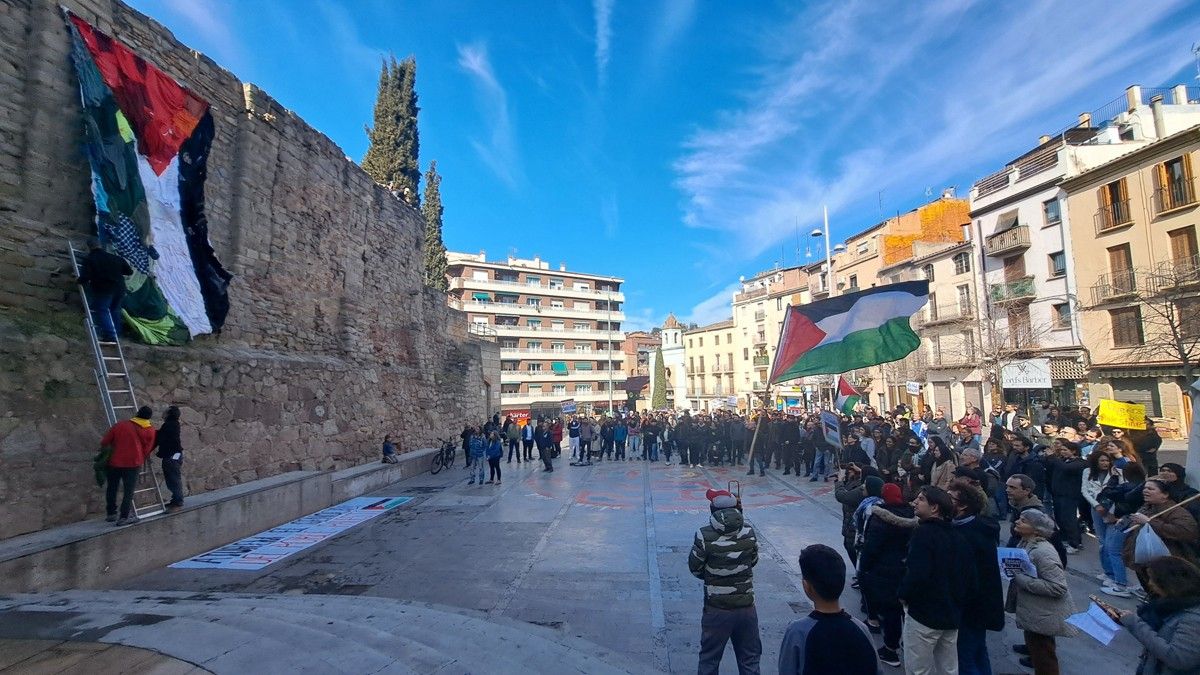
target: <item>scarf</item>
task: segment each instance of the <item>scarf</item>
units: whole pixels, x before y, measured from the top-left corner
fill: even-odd
[[[853,521],[856,533],[856,541],[861,542],[865,532],[866,522],[869,517],[869,511],[872,506],[883,503],[883,498],[875,496],[869,496],[862,500],[853,515]]]
[[[151,427],[151,421],[146,419],[134,416],[129,420],[143,428],[147,428]]]

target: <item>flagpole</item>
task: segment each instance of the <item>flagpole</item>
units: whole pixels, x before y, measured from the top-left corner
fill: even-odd
[[[828,285],[830,299],[836,295],[837,289],[832,269],[831,244],[829,230],[829,221],[827,205],[823,205],[823,215],[826,262],[826,274]],[[831,411],[835,405],[837,390],[837,382],[838,374],[832,376],[830,405]]]

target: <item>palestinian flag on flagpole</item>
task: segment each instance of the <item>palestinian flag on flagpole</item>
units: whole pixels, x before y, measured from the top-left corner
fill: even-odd
[[[127,293],[122,304],[126,321],[141,341],[152,344],[179,344],[197,335],[221,331],[229,308],[227,289],[232,276],[220,264],[210,243],[204,205],[204,191],[210,147],[215,134],[210,104],[119,42],[64,9],[72,40],[71,60],[79,80],[84,126],[84,143],[91,170],[97,235],[102,243],[127,260],[136,273],[127,280]]]
[[[860,393],[842,376],[838,377],[837,394],[835,402],[835,406],[843,415],[851,415],[861,398]]]
[[[847,294],[804,305],[790,307],[783,324],[770,379],[772,384],[817,374],[836,374],[902,359],[920,346],[920,339],[911,328],[910,318],[927,303],[929,283],[926,279],[887,285]]]

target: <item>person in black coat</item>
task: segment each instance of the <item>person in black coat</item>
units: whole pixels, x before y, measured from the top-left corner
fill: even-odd
[[[1053,439],[1051,448],[1052,452],[1043,458],[1043,464],[1047,467],[1050,478],[1049,490],[1054,511],[1053,516],[1069,553],[1077,553],[1081,546],[1081,534],[1078,515],[1078,503],[1082,497],[1082,476],[1089,463],[1080,456],[1079,444],[1061,439]]]
[[[996,553],[999,541],[1000,525],[995,519],[982,515],[989,498],[983,490],[961,479],[956,479],[949,489],[954,504],[955,516],[952,522],[955,530],[962,534],[973,557],[976,582],[972,593],[967,596],[966,605],[970,610],[964,613],[958,635],[957,648],[960,672],[990,672],[990,658],[987,650],[986,631],[1002,631],[1005,623],[1003,590]]]
[[[914,516],[912,507],[905,502],[899,486],[893,483],[886,483],[880,492],[884,503],[873,506],[868,516],[858,563],[858,580],[870,613],[879,617],[883,635],[883,648],[879,650],[880,659],[890,665],[898,665],[903,610],[896,590],[905,573],[905,561],[910,537],[918,522]]]
[[[951,672],[956,670],[957,658],[955,636],[960,627],[967,600],[974,594],[975,578],[974,559],[965,539],[951,524],[954,508],[952,499],[946,491],[933,486],[924,486],[914,502],[914,511],[921,522],[913,532],[908,548],[906,572],[898,587],[898,596],[905,604],[907,610],[903,630],[904,660],[909,672]]]
[[[180,409],[176,406],[170,406],[165,413],[165,420],[155,435],[156,456],[160,458],[162,463],[162,471],[166,485],[172,496],[170,501],[166,506],[168,512],[180,509],[184,502],[184,493],[182,477],[183,451],[181,442]]]

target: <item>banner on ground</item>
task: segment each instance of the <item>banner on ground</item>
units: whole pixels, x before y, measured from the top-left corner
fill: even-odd
[[[92,191],[96,209],[95,228],[99,241],[125,259],[136,272],[126,281],[128,292],[122,304],[127,322],[140,340],[149,344],[179,344],[197,335],[221,331],[229,309],[228,286],[233,276],[221,266],[209,241],[204,192],[210,148],[214,137],[214,120],[208,103],[124,45],[68,11],[68,24],[72,40],[71,60],[78,77],[83,110],[84,144],[91,171]]]
[[[1098,404],[1097,415],[1097,421],[1099,425],[1116,427],[1128,430],[1145,430],[1146,409],[1145,405],[1121,402],[1109,399],[1101,399]]]
[[[910,318],[926,304],[929,292],[929,281],[921,280],[887,285],[847,294],[808,304],[789,307],[781,331],[769,383],[778,383],[810,375],[840,373],[902,359],[920,346],[920,339],[910,326]]]

